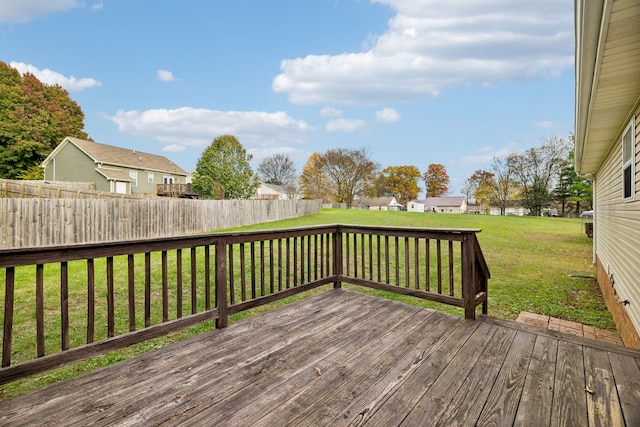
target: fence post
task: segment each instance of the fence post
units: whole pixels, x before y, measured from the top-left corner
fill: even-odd
[[[336,278],[334,281],[334,288],[341,288],[341,284],[340,277],[343,273],[343,265],[342,246],[343,248],[342,239],[342,233],[339,225],[334,232],[333,237],[333,271]]]
[[[475,258],[473,240],[468,234],[464,234],[462,241],[462,291],[464,302],[465,319],[475,319],[476,315],[475,310],[475,286],[474,286],[476,278],[475,271]]]
[[[227,291],[227,261],[226,257],[227,249],[227,243],[226,238],[221,237],[217,239],[216,250],[216,279],[215,283],[216,297],[216,301],[218,312],[218,318],[216,321],[216,328],[224,328],[228,326],[228,314]]]

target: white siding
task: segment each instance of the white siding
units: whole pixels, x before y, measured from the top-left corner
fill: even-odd
[[[636,329],[640,333],[640,191],[640,146],[639,142],[640,120],[640,109],[636,110],[635,169],[635,200],[628,202],[622,202],[622,145],[620,139],[616,142],[596,175],[594,184],[596,189],[594,204],[595,212],[594,249],[608,275],[613,278],[614,287],[620,299],[629,301],[626,309]]]

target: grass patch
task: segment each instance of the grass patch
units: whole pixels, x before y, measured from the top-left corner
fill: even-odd
[[[443,228],[481,228],[478,238],[492,275],[489,285],[489,315],[514,320],[520,311],[527,311],[561,318],[615,331],[615,326],[603,300],[595,279],[573,277],[569,275],[591,276],[596,273],[592,263],[592,241],[584,235],[582,223],[579,219],[466,215],[326,209],[315,215],[241,228],[241,230],[258,230],[338,223],[368,225]],[[4,399],[138,355],[213,329],[215,323],[207,322],[188,329],[28,378],[0,387],[0,399]],[[461,309],[405,296],[351,286],[345,288],[459,315]],[[47,301],[52,301],[46,323],[52,325],[51,336],[59,338],[59,312],[56,288],[45,288]],[[229,322],[236,322],[256,314],[327,289],[326,286],[278,302],[234,315]],[[74,316],[85,317],[86,301],[79,295],[70,294],[70,310]],[[14,342],[14,352],[19,360],[21,354],[34,354],[35,341]],[[86,266],[80,262],[70,264],[71,283],[86,275]],[[127,331],[128,325],[126,309],[116,314],[116,333]],[[17,318],[27,319],[22,326],[16,322],[17,334],[19,328],[32,329],[34,315],[29,311],[15,314]],[[189,283],[184,282],[182,309],[185,315],[190,312]],[[117,285],[126,288],[126,271],[116,270]],[[72,345],[81,344],[86,331],[78,329],[72,337]],[[55,269],[44,270],[52,282],[59,278],[59,271]],[[96,283],[96,300],[104,299],[102,284]],[[170,283],[176,270],[170,252]],[[4,275],[0,279],[0,303],[4,297]],[[116,307],[125,307],[126,294],[122,293]],[[188,253],[185,253],[184,268],[188,271]],[[16,289],[16,298],[20,297],[19,292],[28,293],[27,289]],[[139,293],[136,304],[143,304],[143,295]],[[136,271],[137,281],[142,280],[142,272]],[[142,327],[142,319],[136,318],[137,327]],[[155,300],[161,290],[153,288]],[[171,299],[175,296],[176,289],[170,289]],[[151,313],[159,313],[155,307]],[[104,277],[102,272],[95,277]]]

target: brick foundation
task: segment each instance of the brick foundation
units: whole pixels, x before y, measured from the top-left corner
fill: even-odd
[[[609,310],[612,314],[613,318],[620,333],[622,340],[626,346],[640,349],[640,337],[626,311],[622,303],[618,301],[614,286],[612,286],[606,271],[598,257],[596,262],[597,280],[603,296]]]

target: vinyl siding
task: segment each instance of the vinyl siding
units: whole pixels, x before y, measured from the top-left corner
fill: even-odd
[[[137,194],[156,194],[156,184],[163,184],[163,178],[166,176],[172,176],[174,179],[174,184],[186,184],[186,177],[181,175],[174,175],[167,173],[161,173],[144,170],[128,169],[126,171],[137,171],[137,186],[131,186],[131,192]],[[154,174],[154,182],[149,184],[148,180],[148,174]]]
[[[80,150],[74,144],[66,143],[65,145],[52,161],[48,163],[45,169],[45,179],[49,180],[75,182],[92,182],[96,184],[96,190],[101,191],[110,191],[110,187],[108,181],[95,170],[96,166],[93,160]]]
[[[608,277],[613,277],[612,285],[621,301],[628,300],[629,304],[624,307],[636,330],[640,332],[640,143],[640,109],[635,110],[635,189],[635,197],[633,201],[623,202],[622,157],[622,144],[620,138],[613,144],[612,149],[595,176],[595,216],[594,249]]]

